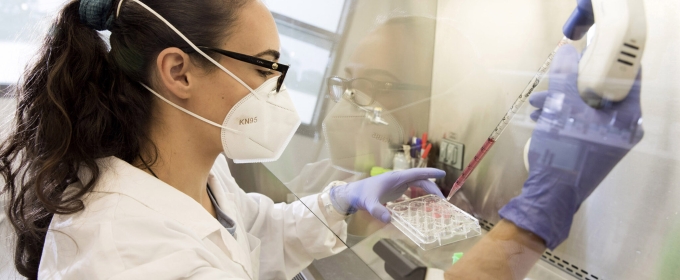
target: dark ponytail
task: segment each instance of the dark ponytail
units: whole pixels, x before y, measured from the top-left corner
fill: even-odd
[[[98,32],[81,22],[79,11],[80,1],[72,1],[63,8],[45,39],[35,63],[26,69],[22,79],[11,92],[17,99],[17,109],[12,131],[0,146],[0,171],[6,183],[1,193],[9,198],[7,215],[16,232],[17,238],[14,257],[18,272],[31,279],[37,278],[39,264],[48,227],[54,214],[72,214],[84,209],[83,196],[93,188],[99,178],[98,158],[115,156],[131,163],[138,157],[153,158],[153,151],[142,150],[153,146],[147,135],[151,120],[153,97],[138,82],[153,84],[155,56],[166,47],[187,47],[186,43],[150,13],[131,1],[123,2],[120,16],[111,21],[111,50]],[[217,45],[226,35],[235,18],[235,11],[247,0],[143,1],[171,22],[197,45]],[[88,182],[81,182],[76,174],[84,171],[94,175]],[[192,61],[206,66],[205,60],[192,54]],[[109,19],[119,1],[112,1],[113,7],[105,16]],[[65,193],[68,186],[74,190]]]

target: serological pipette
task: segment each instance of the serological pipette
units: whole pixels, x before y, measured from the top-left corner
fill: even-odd
[[[571,40],[565,37],[563,37],[534,76],[515,101],[485,142],[469,164],[463,171],[460,177],[456,180],[449,193],[447,200],[450,200],[453,195],[458,191],[486,154],[491,148],[509,124],[511,120],[541,81],[548,69],[555,55],[560,47],[571,42]]]

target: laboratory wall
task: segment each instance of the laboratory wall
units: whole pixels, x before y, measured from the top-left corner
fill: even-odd
[[[680,136],[680,78],[680,2],[672,0],[659,1],[644,1],[648,28],[646,49],[642,61],[642,106],[645,137],[616,167],[580,208],[576,216],[568,239],[554,251],[543,255],[544,260],[580,279],[678,279],[671,276],[677,264],[680,239],[680,147],[675,140]],[[545,60],[562,36],[561,27],[575,6],[575,1],[547,1],[543,0],[497,1],[456,0],[452,1],[439,1],[430,118],[430,138],[437,141],[445,137],[465,145],[465,165],[469,162],[504,114]],[[529,116],[533,108],[526,103],[493,148],[454,199],[454,203],[476,215],[490,228],[499,221],[498,210],[520,192],[527,173],[523,161],[523,150],[534,126]],[[462,172],[447,165],[437,164],[448,172],[445,184],[451,184]],[[583,40],[572,43],[581,50],[585,44]],[[549,82],[545,79],[537,90],[545,90]]]

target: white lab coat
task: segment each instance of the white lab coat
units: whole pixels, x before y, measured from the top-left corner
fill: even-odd
[[[342,239],[346,239],[346,224],[340,215],[327,216],[316,195],[301,198],[322,221],[298,201],[291,204],[275,204],[268,197],[254,193],[246,194],[236,183],[231,175],[225,158],[220,155],[212,168],[208,182],[219,206],[236,224],[236,239],[197,202],[169,185],[115,157],[97,160],[101,170],[99,182],[84,200],[85,210],[71,215],[54,215],[47,234],[39,270],[39,279],[290,279],[316,259],[323,258],[339,252],[346,247],[321,222],[328,223],[334,232],[342,232]]]
[[[16,237],[13,229],[5,213],[5,206],[8,200],[6,195],[0,195],[0,279],[4,280],[17,279],[25,279],[24,277],[20,277],[14,266],[14,248]],[[0,180],[0,183],[5,183]]]

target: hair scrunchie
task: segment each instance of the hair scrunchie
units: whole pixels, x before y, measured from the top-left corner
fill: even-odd
[[[79,11],[80,19],[82,23],[89,27],[99,31],[105,30],[109,29],[112,23],[114,18],[112,14],[110,13],[113,0],[80,0]]]

